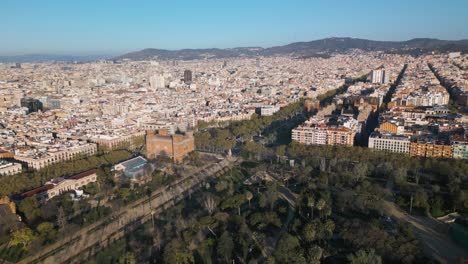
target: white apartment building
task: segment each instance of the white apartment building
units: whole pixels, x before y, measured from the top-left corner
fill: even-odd
[[[411,106],[429,106],[442,105],[446,105],[449,103],[450,95],[447,93],[434,92],[436,93],[428,93],[423,96],[418,94],[419,95],[408,96],[406,99],[406,105]]]
[[[468,139],[465,137],[455,137],[457,138],[452,138],[451,142],[452,146],[452,152],[453,158],[462,159],[468,159]]]
[[[374,149],[390,152],[402,153],[409,154],[410,150],[410,137],[406,136],[390,134],[384,134],[375,132],[370,135],[369,140],[368,147]]]
[[[17,174],[21,172],[22,170],[22,168],[21,164],[17,163],[9,162],[4,160],[0,160],[0,176],[5,176]]]
[[[379,83],[381,84],[385,83],[386,78],[385,77],[385,69],[376,69],[378,70],[373,70],[372,73],[371,82],[374,83]]]
[[[165,86],[165,80],[164,76],[160,75],[155,75],[151,77],[150,78],[150,84],[152,89],[157,89],[164,88]]]

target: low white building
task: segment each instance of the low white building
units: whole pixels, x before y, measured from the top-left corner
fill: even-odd
[[[46,201],[50,199],[63,193],[71,191],[76,190],[90,183],[96,182],[97,178],[96,169],[92,169],[72,176],[67,178],[57,178],[47,182],[43,186],[24,193],[21,196],[24,198],[31,197],[37,195],[38,199],[42,201]]]
[[[408,136],[389,134],[385,134],[374,132],[370,135],[369,140],[368,147],[374,149],[390,152],[403,153],[409,154],[410,150],[410,137]]]
[[[280,107],[271,105],[268,105],[260,107],[260,115],[263,116],[270,116],[274,114],[275,113],[280,110]]]

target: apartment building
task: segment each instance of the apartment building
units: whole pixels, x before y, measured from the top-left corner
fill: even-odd
[[[22,168],[21,164],[17,163],[9,162],[4,160],[0,160],[0,176],[5,176],[17,174],[22,172]]]
[[[453,158],[462,159],[468,159],[468,140],[466,136],[453,136],[451,140],[453,156]]]
[[[355,137],[356,136],[356,132],[348,128],[344,127],[338,127],[336,128],[331,128],[327,129],[327,145],[338,145],[353,146]]]
[[[334,125],[328,124],[326,120],[320,120],[312,119],[292,130],[292,140],[296,141],[302,144],[311,145],[340,145],[353,146],[356,134],[360,132],[360,127],[355,119],[351,118],[346,118],[344,123],[339,125],[333,124]]]
[[[390,152],[402,153],[409,154],[410,152],[410,137],[408,136],[397,135],[386,133],[373,132],[370,136],[369,139],[368,147],[373,149]]]
[[[115,136],[104,135],[92,138],[91,140],[99,145],[99,146],[104,148],[108,150],[113,150],[123,146],[126,146],[131,149],[135,147],[134,141],[135,142],[139,137],[143,139],[145,135],[145,131],[141,131],[126,135],[113,135]]]
[[[61,162],[70,160],[81,155],[88,156],[94,155],[97,151],[97,145],[93,143],[86,143],[86,144],[74,146],[64,150],[53,152],[49,152],[45,154],[40,156],[28,155],[15,155],[13,159],[26,163],[28,167],[35,170],[39,170],[53,164]]]
[[[301,126],[292,130],[292,140],[296,141],[302,144],[311,145],[326,145],[327,143],[327,132],[326,127],[317,127]]]
[[[448,145],[442,145],[433,143],[425,142],[411,142],[410,147],[410,155],[412,156],[423,157],[435,157],[452,158],[452,146]]]

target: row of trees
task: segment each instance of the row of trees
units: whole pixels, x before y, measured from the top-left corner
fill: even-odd
[[[226,151],[235,147],[237,141],[243,142],[251,140],[253,136],[261,133],[266,130],[270,130],[274,127],[282,126],[282,121],[286,121],[297,113],[302,111],[304,100],[302,99],[297,102],[289,104],[271,116],[259,116],[255,114],[252,115],[251,119],[242,121],[235,121],[224,127],[218,128],[214,127],[206,128],[199,128],[199,131],[195,135],[195,141],[199,149],[217,149]]]

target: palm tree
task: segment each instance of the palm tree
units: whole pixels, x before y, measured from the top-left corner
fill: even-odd
[[[318,209],[320,213],[320,215],[322,214],[322,210],[324,209],[326,205],[326,201],[324,199],[320,198],[317,203],[316,206],[317,210]]]
[[[311,217],[313,220],[313,215],[315,203],[315,198],[314,194],[310,194],[307,199],[307,205],[311,210]]]
[[[369,251],[363,250],[362,249],[357,252],[348,256],[348,260],[349,260],[351,264],[381,264],[382,262],[381,258],[380,256],[376,254],[374,249],[370,249]]]
[[[152,193],[151,189],[147,187],[145,191],[146,191],[146,194],[148,198],[149,205],[150,211],[151,209],[151,199]]]
[[[246,199],[248,200],[249,204],[249,209],[250,207],[250,202],[253,197],[253,194],[249,191],[247,191],[245,195],[246,195]]]

